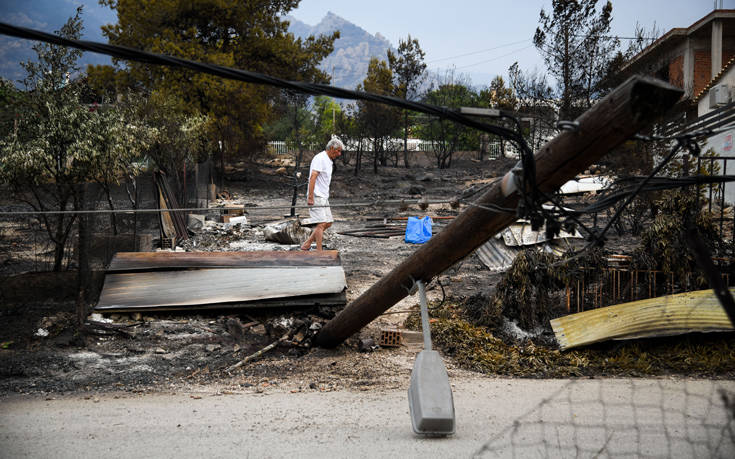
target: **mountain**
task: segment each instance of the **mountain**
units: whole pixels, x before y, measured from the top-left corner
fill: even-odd
[[[116,22],[116,14],[108,8],[98,5],[97,1],[89,0],[85,2],[75,1],[47,0],[0,0],[0,17],[2,21],[14,25],[52,33],[60,29],[65,22],[75,14],[77,4],[85,4],[81,17],[84,25],[82,39],[86,40],[106,42],[101,33],[101,25]],[[19,63],[37,59],[32,47],[37,42],[0,35],[0,76],[17,84],[26,75]],[[88,64],[96,65],[112,63],[108,56],[89,52],[85,52],[77,63],[80,69],[84,70]]]
[[[372,35],[363,29],[329,11],[317,25],[311,26],[291,16],[283,17],[290,22],[289,31],[298,37],[305,38],[311,35],[327,34],[339,29],[341,36],[335,43],[335,50],[321,63],[321,68],[333,77],[332,85],[353,89],[364,80],[371,56],[387,60],[387,50],[392,48],[391,42],[378,33]],[[0,0],[0,19],[14,25],[50,32],[58,30],[69,17],[73,16],[77,4],[85,4],[82,16],[84,24],[83,39],[107,43],[100,30],[102,25],[116,22],[116,13],[108,8],[99,5],[96,0]],[[18,63],[36,59],[36,55],[32,48],[34,42],[0,35],[0,77],[16,82],[24,77],[25,72]],[[110,57],[86,51],[77,63],[83,71],[87,65],[110,64]]]
[[[333,13],[329,11],[324,18],[315,26],[311,26],[291,16],[283,17],[290,22],[289,31],[297,37],[305,38],[311,35],[329,34],[336,30],[340,30],[340,38],[334,42],[334,51],[321,63],[320,68],[329,74],[333,74],[332,85],[349,89],[353,89],[364,80],[371,57],[387,60],[387,50],[393,48],[390,42],[379,33],[372,35],[363,29]]]

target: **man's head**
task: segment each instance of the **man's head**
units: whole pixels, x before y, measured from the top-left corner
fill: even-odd
[[[340,156],[344,147],[344,145],[341,140],[337,137],[333,136],[326,146],[326,151],[328,156],[333,160]]]

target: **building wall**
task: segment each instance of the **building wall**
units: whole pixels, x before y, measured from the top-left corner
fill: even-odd
[[[709,91],[698,100],[697,106],[697,116],[700,117],[705,115],[713,110],[709,105],[710,101]],[[721,77],[718,81],[718,84],[727,84],[731,88],[735,88],[735,66],[729,69],[726,74]],[[735,152],[728,152],[727,154],[733,155]]]
[[[683,89],[684,87],[683,57],[684,56],[678,56],[669,63],[669,83],[675,86]]]
[[[711,55],[710,50],[694,50],[694,67],[693,90],[692,94],[697,94],[712,80],[711,69]]]
[[[724,156],[731,157],[735,156],[735,128],[732,128],[708,138],[702,147],[703,152],[711,150],[718,156]],[[715,109],[709,108],[709,91],[701,97],[698,103],[698,116],[700,117],[705,115]],[[732,67],[719,79],[718,84],[726,84],[731,88],[735,87],[735,67]],[[724,194],[725,202],[729,204],[735,203],[735,183],[727,183],[724,187]],[[720,173],[735,174],[735,161],[719,161]]]

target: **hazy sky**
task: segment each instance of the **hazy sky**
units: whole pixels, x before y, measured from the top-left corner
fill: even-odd
[[[457,72],[470,73],[474,84],[487,84],[493,75],[505,75],[509,66],[517,60],[522,69],[530,70],[537,66],[541,71],[543,64],[532,42],[542,6],[548,11],[552,0],[454,0],[379,0],[359,1],[337,0],[302,0],[299,7],[291,13],[295,18],[314,26],[329,10],[372,33],[380,32],[395,45],[408,34],[418,39],[426,55],[426,61],[432,67],[455,68]],[[634,36],[636,21],[649,30],[654,24],[664,33],[675,27],[687,27],[710,12],[714,6],[714,0],[613,0],[613,33],[620,36]],[[723,7],[735,9],[735,0],[724,0]]]
[[[395,46],[409,34],[419,40],[430,69],[451,69],[469,75],[476,86],[487,85],[495,75],[506,75],[508,67],[517,60],[522,70],[544,69],[540,56],[531,43],[542,7],[549,8],[552,0],[373,0],[365,1],[343,0],[302,0],[299,7],[291,12],[295,18],[314,26],[330,11],[374,34],[379,32]],[[714,6],[714,0],[613,0],[613,33],[620,36],[632,37],[637,22],[648,30],[655,24],[663,34],[674,27],[687,27],[710,12]],[[85,4],[85,22],[89,25],[115,21],[115,14],[108,9],[99,6],[96,0],[0,0],[0,20],[51,32],[72,15],[76,4]],[[39,10],[58,19],[59,24],[36,21],[32,19],[42,14]],[[101,40],[98,30],[86,30],[85,39]],[[735,9],[735,0],[724,0],[723,7]]]

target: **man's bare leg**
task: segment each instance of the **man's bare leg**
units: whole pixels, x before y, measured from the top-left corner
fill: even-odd
[[[322,242],[323,236],[324,231],[332,225],[330,221],[330,223],[322,223],[318,224],[314,234],[317,248],[319,251],[323,250]]]
[[[301,250],[308,251],[310,248],[312,242],[316,242],[316,249],[321,251],[323,246],[322,247],[323,235],[324,231],[331,226],[331,223],[318,223],[307,240],[301,245]]]

